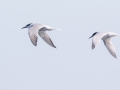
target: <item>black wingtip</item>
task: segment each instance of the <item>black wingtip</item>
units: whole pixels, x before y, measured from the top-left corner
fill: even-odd
[[[38,45],[36,44],[32,44],[36,47]]]
[[[117,56],[114,57],[117,59]]]
[[[92,51],[95,47],[95,44],[93,42],[92,45]]]
[[[55,48],[56,48],[56,46],[52,46]]]

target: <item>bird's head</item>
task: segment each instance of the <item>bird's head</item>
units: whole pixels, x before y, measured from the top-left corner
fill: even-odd
[[[91,38],[99,32],[94,32],[96,33],[92,33],[94,34],[90,37],[89,36],[89,40]]]
[[[33,25],[34,24],[30,23],[28,24],[21,29],[28,28],[29,28],[33,26]]]

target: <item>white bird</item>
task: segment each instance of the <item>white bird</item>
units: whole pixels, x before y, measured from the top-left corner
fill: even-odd
[[[21,29],[28,28],[28,33],[32,43],[33,43],[33,45],[37,46],[37,43],[38,35],[48,44],[53,47],[56,48],[56,47],[53,43],[49,36],[47,35],[46,31],[57,30],[61,30],[59,29],[53,28],[48,26],[36,23],[35,24],[29,23],[31,24],[28,24],[24,27]]]
[[[100,40],[104,40],[103,41],[106,47],[110,53],[113,57],[117,58],[115,50],[115,48],[112,43],[111,38],[111,37],[118,36],[118,34],[111,32],[97,32],[93,33],[93,35],[89,38],[92,38],[93,36],[92,43],[92,49],[94,49],[97,45],[98,44],[100,43]]]

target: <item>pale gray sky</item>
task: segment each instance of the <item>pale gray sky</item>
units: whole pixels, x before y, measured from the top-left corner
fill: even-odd
[[[92,39],[88,39],[94,32],[99,31],[111,31],[120,34],[120,0],[18,0],[1,0],[0,5],[0,13],[1,21],[0,25],[1,29],[0,37],[1,35],[0,42],[1,40],[0,49],[1,54],[0,61],[0,90],[120,90],[120,46],[119,40],[120,36],[115,37],[112,39],[117,53],[117,59],[111,56],[102,42],[93,50],[91,48]],[[39,38],[37,47],[34,47],[31,43],[29,38],[27,29],[20,29],[24,26],[29,23],[38,23],[45,24],[49,26],[62,29],[62,31],[55,31],[47,32],[58,49],[53,48],[47,44],[40,38]]]

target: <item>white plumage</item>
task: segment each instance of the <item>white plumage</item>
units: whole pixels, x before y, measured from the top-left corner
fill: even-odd
[[[100,42],[100,40],[104,40],[103,41],[106,47],[110,53],[113,57],[117,58],[115,50],[115,48],[112,43],[111,38],[112,37],[119,35],[118,34],[111,32],[97,32],[93,33],[93,35],[89,38],[93,37],[92,42],[92,49],[94,49]]]
[[[56,47],[53,43],[49,36],[47,35],[46,31],[56,30],[60,30],[61,29],[52,28],[52,27],[40,24],[36,24],[38,23],[34,24],[30,23],[31,24],[28,24],[24,27],[21,29],[25,28],[28,28],[28,33],[32,43],[34,43],[32,44],[36,46],[37,44],[38,35],[48,44],[53,47],[56,48]]]

